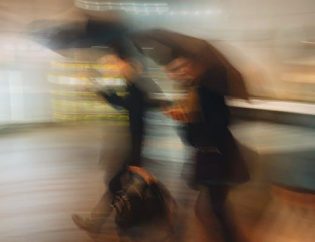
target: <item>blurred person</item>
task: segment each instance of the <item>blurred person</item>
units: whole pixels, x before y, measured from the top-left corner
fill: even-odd
[[[159,92],[160,90],[158,86],[151,80],[143,77],[144,65],[139,59],[133,56],[126,56],[117,54],[108,56],[101,61],[115,63],[119,71],[126,83],[126,96],[119,96],[115,91],[103,89],[96,84],[97,88],[96,92],[108,102],[115,107],[127,109],[129,116],[130,146],[130,151],[126,159],[115,174],[110,180],[108,186],[108,191],[104,193],[104,194],[96,206],[88,217],[84,217],[79,215],[73,215],[73,221],[78,227],[89,232],[99,233],[103,224],[111,213],[113,209],[112,204],[114,197],[114,195],[123,190],[122,180],[125,176],[127,170],[131,167],[138,167],[142,166],[142,157],[141,157],[144,135],[145,127],[144,118],[147,108],[160,106],[160,102],[156,102],[150,99],[148,93],[144,90],[143,86],[145,86],[151,91]]]
[[[122,59],[117,56],[111,56],[112,59],[116,59],[115,62],[119,69],[126,83],[126,96],[119,96],[115,91],[111,90],[98,90],[97,93],[102,97],[109,103],[115,107],[122,108],[128,111],[129,121],[129,127],[131,138],[131,143],[130,141],[131,149],[131,153],[128,158],[125,164],[132,165],[141,166],[142,162],[141,155],[141,149],[143,141],[144,131],[144,117],[148,100],[148,96],[146,92],[139,87],[138,82],[147,82],[141,75],[143,72],[143,66],[139,60],[133,59]]]
[[[225,69],[221,66],[210,66],[192,56],[180,56],[171,61],[165,68],[170,78],[180,83],[187,90],[187,94],[184,100],[170,108],[165,109],[165,114],[178,121],[182,122],[183,128],[181,133],[186,143],[194,148],[193,161],[194,159],[194,170],[193,178],[189,183],[197,187],[200,192],[195,205],[195,212],[197,217],[208,232],[213,226],[212,214],[213,215],[222,232],[221,237],[227,242],[236,241],[234,234],[234,228],[225,205],[231,185],[247,181],[248,177],[247,169],[238,149],[235,141],[231,133],[228,128],[230,118],[228,108],[221,90],[223,90],[226,84],[227,74]]]
[[[115,108],[122,108],[128,111],[129,121],[129,129],[131,138],[130,145],[131,145],[130,152],[125,162],[125,166],[131,165],[132,166],[142,166],[142,146],[144,138],[145,126],[144,117],[147,110],[152,108],[156,109],[163,106],[167,106],[169,103],[168,101],[154,100],[151,94],[163,92],[160,88],[152,79],[144,77],[145,65],[140,57],[120,55],[118,52],[118,55],[110,55],[102,61],[114,63],[118,66],[119,71],[126,82],[126,96],[120,96],[113,90],[99,88],[96,92]]]

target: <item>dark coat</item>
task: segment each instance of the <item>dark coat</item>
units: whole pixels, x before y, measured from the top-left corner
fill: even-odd
[[[126,89],[127,93],[124,97],[118,95],[112,91],[100,91],[99,94],[111,104],[125,109],[128,111],[129,119],[129,127],[131,138],[131,148],[129,157],[127,157],[126,165],[141,165],[141,159],[142,145],[144,134],[144,118],[146,107],[146,100],[147,98],[145,93],[139,88],[134,84],[128,84]]]
[[[229,109],[225,102],[224,96],[214,89],[210,87],[209,82],[213,81],[217,81],[218,78],[224,81],[224,71],[220,70],[216,71],[210,71],[202,77],[197,88],[197,92],[199,100],[200,113],[199,118],[196,122],[186,124],[184,127],[184,134],[186,142],[195,148],[194,160],[195,162],[195,168],[194,181],[198,183],[213,184],[239,183],[247,181],[249,177],[248,171],[242,156],[238,148],[235,140],[228,128],[230,120]]]
[[[127,94],[123,97],[118,95],[113,91],[100,91],[99,94],[111,104],[125,109],[128,111],[129,119],[129,127],[131,138],[131,148],[129,157],[128,157],[125,165],[133,165],[140,166],[142,163],[141,155],[142,151],[142,145],[144,137],[145,131],[145,124],[144,120],[145,114],[148,108],[154,108],[158,107],[162,104],[149,98],[147,92],[161,92],[160,88],[150,79],[140,78],[135,80],[127,85],[126,92]],[[143,91],[146,85],[147,90]]]

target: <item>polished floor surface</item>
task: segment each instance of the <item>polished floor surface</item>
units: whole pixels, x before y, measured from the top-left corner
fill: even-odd
[[[125,140],[125,126],[109,124],[104,126],[92,125],[74,125],[36,129],[30,129],[2,134],[0,140],[0,242],[64,242],[68,241],[79,242],[96,240],[92,236],[76,228],[71,219],[71,213],[88,213],[93,207],[106,188],[104,184],[104,175],[106,178],[106,163],[110,160],[118,159],[122,149],[117,147],[122,146]],[[157,174],[163,174],[163,181],[171,191],[179,191],[183,202],[193,202],[195,192],[185,188],[185,184],[181,184],[174,174],[178,173],[174,168],[179,164],[172,162],[165,168],[165,163],[161,163],[152,161],[151,168]],[[119,241],[112,218],[110,218],[97,241]]]
[[[94,124],[53,126],[44,128],[27,128],[10,132],[2,133],[0,137],[0,242],[78,242],[101,241],[113,242],[120,241],[132,241],[128,238],[123,238],[117,234],[113,218],[109,218],[102,231],[101,235],[97,237],[80,230],[74,225],[71,219],[71,213],[89,213],[105,190],[104,179],[113,163],[123,158],[125,143],[127,139],[126,128],[123,124],[110,122],[104,125]],[[169,127],[161,127],[157,130],[153,125],[148,134],[144,155],[147,159],[146,167],[166,185],[178,203],[179,213],[178,227],[181,232],[180,242],[203,242],[208,241],[219,242],[214,239],[207,239],[194,215],[193,209],[197,192],[187,187],[181,175],[184,157],[188,151],[184,148],[175,132]],[[235,219],[242,234],[248,239],[254,224],[259,220],[262,210],[269,200],[269,190],[265,184],[249,183],[235,188],[230,195],[230,199],[233,203]],[[133,241],[143,241],[158,242],[167,241],[156,228],[151,229]],[[168,241],[174,241],[168,237]]]

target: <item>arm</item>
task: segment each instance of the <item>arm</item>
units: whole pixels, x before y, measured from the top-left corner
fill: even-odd
[[[93,91],[104,99],[112,105],[115,106],[121,107],[127,109],[127,105],[126,98],[118,96],[113,90],[104,89],[98,82],[95,78],[101,76],[102,74],[95,70],[91,69],[90,72],[91,77],[89,79],[90,82],[93,86]]]
[[[146,105],[148,108],[159,109],[167,108],[173,105],[173,102],[170,100],[168,100],[165,98],[149,97],[146,101]]]
[[[109,91],[99,90],[101,91],[97,91],[97,95],[98,94],[102,97],[108,102],[112,105],[115,106],[121,107],[127,109],[128,109],[128,104],[126,100],[126,98],[118,96],[114,91]]]
[[[191,89],[185,96],[183,99],[178,101],[171,106],[165,109],[164,112],[166,115],[178,121],[185,123],[193,122],[198,118],[199,108],[199,102],[197,92],[195,89]]]
[[[139,78],[135,83],[138,88],[144,93],[145,97],[145,104],[147,108],[154,108],[156,109],[168,106],[173,103],[171,101],[167,99],[163,93],[162,89],[160,87],[155,81],[150,78],[145,77],[147,78]]]

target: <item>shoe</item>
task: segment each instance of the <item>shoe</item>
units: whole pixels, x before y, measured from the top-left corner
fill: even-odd
[[[72,214],[72,219],[74,223],[75,223],[77,227],[88,232],[93,233],[100,233],[101,227],[101,226],[94,224],[93,223],[90,217],[84,217],[80,215],[74,214],[73,216]]]

